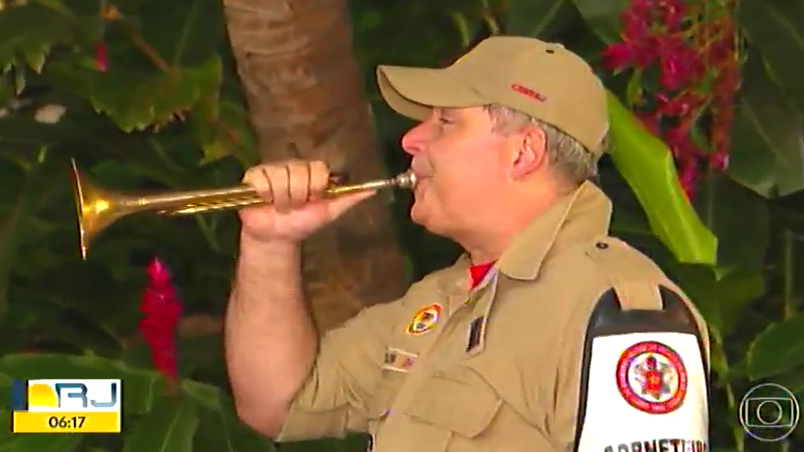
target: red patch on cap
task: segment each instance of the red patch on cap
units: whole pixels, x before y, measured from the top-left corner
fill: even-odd
[[[512,84],[511,89],[519,93],[538,101],[543,102],[547,100],[545,96],[538,92],[530,88],[517,84]]]

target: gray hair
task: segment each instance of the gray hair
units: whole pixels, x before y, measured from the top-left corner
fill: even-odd
[[[494,131],[500,133],[510,133],[519,130],[527,125],[535,125],[543,131],[545,135],[548,161],[568,183],[577,186],[588,180],[596,178],[598,173],[597,166],[600,154],[593,153],[576,140],[557,128],[538,119],[514,109],[501,105],[494,104],[484,107],[494,123]]]

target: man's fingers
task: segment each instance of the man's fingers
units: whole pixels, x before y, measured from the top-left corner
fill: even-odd
[[[328,186],[330,173],[326,164],[321,161],[308,162],[304,161],[291,161],[280,164],[269,164],[259,165],[248,169],[242,181],[251,186],[265,201],[273,204],[274,208],[281,212],[285,212],[294,207],[301,206],[312,200],[321,199],[324,189]]]
[[[273,189],[273,205],[276,210],[280,212],[285,212],[289,210],[292,204],[290,186],[290,171],[287,165],[268,166],[263,169],[267,179],[269,179]]]
[[[323,196],[324,189],[329,185],[330,179],[330,171],[326,164],[322,161],[314,161],[309,163],[310,175],[310,194],[309,198],[312,200],[320,200]]]
[[[264,166],[256,166],[248,169],[245,174],[242,182],[254,189],[261,198],[267,202],[273,202],[273,191],[270,179],[265,175]]]
[[[287,185],[289,205],[293,207],[302,206],[308,202],[310,195],[310,173],[309,164],[304,161],[295,161],[287,163],[286,170],[286,176],[288,181]]]

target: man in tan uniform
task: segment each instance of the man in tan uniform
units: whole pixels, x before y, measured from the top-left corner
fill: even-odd
[[[585,61],[561,46],[529,38],[501,37],[487,39],[445,70],[380,66],[377,74],[384,99],[399,113],[421,121],[401,140],[418,180],[411,220],[459,243],[467,252],[454,266],[434,273],[413,285],[402,299],[368,308],[319,341],[301,293],[299,243],[368,195],[320,199],[330,173],[322,162],[288,162],[251,168],[243,178],[275,206],[244,209],[239,261],[226,324],[227,361],[240,419],[265,435],[283,441],[342,436],[348,431],[369,432],[376,452],[560,451],[599,452],[695,452],[708,450],[707,372],[708,340],[705,325],[691,303],[651,260],[608,233],[612,203],[589,179],[594,176],[608,129],[605,90]]]

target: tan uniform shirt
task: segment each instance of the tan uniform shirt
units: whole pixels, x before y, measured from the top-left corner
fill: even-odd
[[[467,274],[468,260],[462,257],[454,266],[431,274],[412,286],[401,300],[371,307],[324,337],[314,372],[297,396],[278,441],[343,436],[348,430],[372,433],[375,452],[570,451],[574,442],[584,337],[591,311],[602,294],[616,285],[633,289],[624,295],[630,305],[647,309],[660,306],[658,284],[678,289],[651,260],[619,240],[607,237],[611,212],[610,199],[589,182],[534,221],[513,244],[479,286],[470,291]],[[706,345],[709,341],[698,312],[694,311]]]

